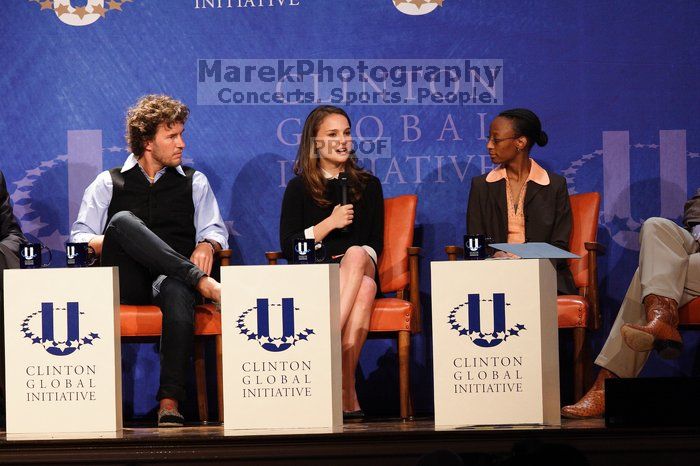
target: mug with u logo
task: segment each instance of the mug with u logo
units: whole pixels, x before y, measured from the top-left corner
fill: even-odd
[[[294,239],[293,263],[298,264],[311,264],[316,263],[315,250],[315,241],[312,239]]]
[[[97,258],[95,251],[88,243],[68,242],[66,245],[66,265],[69,267],[90,267],[96,262]]]
[[[486,259],[487,255],[486,245],[487,247],[487,238],[482,234],[478,234],[476,235],[464,235],[464,258],[467,260],[481,260]]]
[[[30,269],[46,267],[50,265],[52,258],[52,254],[50,249],[40,243],[24,243],[20,245],[20,269]],[[48,253],[48,259],[45,263],[43,260],[42,250],[46,250]]]

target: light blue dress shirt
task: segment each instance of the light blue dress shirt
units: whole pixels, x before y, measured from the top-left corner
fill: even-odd
[[[96,236],[103,234],[108,216],[108,210],[112,197],[113,189],[111,176],[109,171],[103,171],[86,189],[83,196],[78,216],[72,227],[70,235],[72,242],[88,242]],[[228,232],[220,213],[216,199],[205,175],[199,171],[195,171],[192,178],[192,191],[194,210],[194,225],[196,233],[196,242],[200,242],[206,239],[215,241],[220,244],[223,249],[228,249]],[[136,157],[131,153],[124,164],[120,173],[126,172],[138,164]],[[166,277],[160,276],[153,284],[154,296],[158,293],[162,280]],[[154,178],[155,184],[168,168],[164,168],[157,172]],[[181,166],[176,166],[176,172],[185,177],[184,171]],[[138,165],[145,178],[150,179],[140,165]]]

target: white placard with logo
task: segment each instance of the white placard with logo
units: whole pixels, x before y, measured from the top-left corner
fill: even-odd
[[[339,309],[339,266],[335,264],[242,266],[222,267],[222,318],[224,397],[224,429],[329,428],[337,428],[342,425],[340,320]]]
[[[519,424],[560,425],[558,347],[558,329],[556,295],[556,271],[549,260],[484,260],[431,262],[435,424],[446,426]]]
[[[117,269],[112,267],[93,267],[95,268],[4,270],[4,321],[7,411],[7,434],[114,432],[122,429],[120,334],[119,317],[119,286]]]

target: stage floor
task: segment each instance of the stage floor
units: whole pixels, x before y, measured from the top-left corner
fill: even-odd
[[[560,445],[576,448],[592,465],[700,464],[700,428],[606,428],[602,420],[564,421],[561,427],[519,426],[436,428],[431,419],[418,419],[406,422],[384,419],[348,423],[338,432],[294,430],[266,431],[226,431],[220,426],[190,426],[182,428],[161,429],[144,427],[126,428],[117,437],[79,438],[9,438],[0,431],[0,464],[192,464],[201,462],[227,464],[284,465],[292,464],[321,465],[379,464],[383,466],[415,464],[425,455],[440,450],[449,450],[460,456],[466,465],[496,465],[513,456],[514,447],[531,455],[556,453],[558,460],[552,464],[579,464],[569,458],[573,450],[562,453]]]

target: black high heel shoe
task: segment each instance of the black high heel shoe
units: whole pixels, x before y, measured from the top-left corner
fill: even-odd
[[[360,410],[351,411],[347,412],[343,411],[343,419],[346,420],[360,420],[364,418],[365,417],[365,413],[360,409]]]

